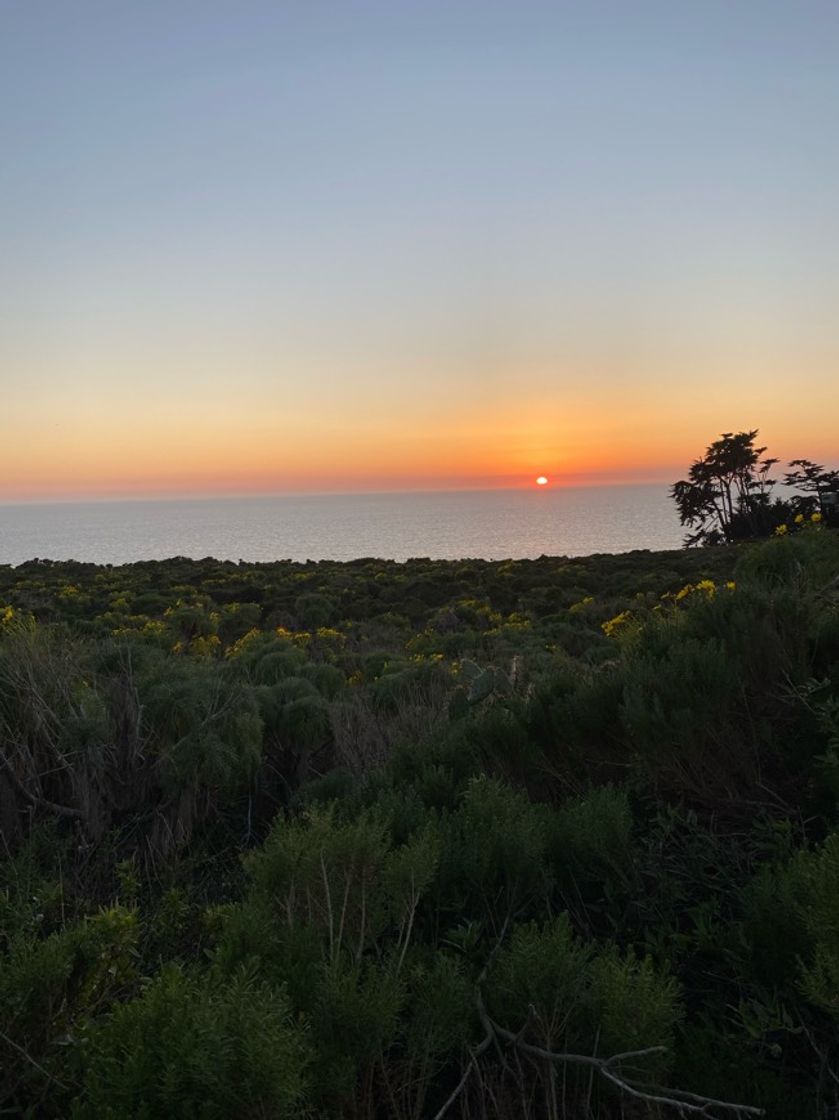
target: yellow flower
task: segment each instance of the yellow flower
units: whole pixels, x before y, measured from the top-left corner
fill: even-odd
[[[323,641],[331,641],[337,644],[343,644],[346,639],[344,634],[334,628],[325,627],[321,627],[316,630],[317,637]]]
[[[794,523],[798,525],[802,524],[804,521],[804,514],[799,512],[794,519]]]
[[[734,591],[736,589],[736,585],[735,581],[727,581],[726,585],[726,589],[730,591]]]
[[[775,535],[780,537],[786,535],[788,531],[788,526],[785,524],[779,524],[775,529]]]
[[[504,625],[507,630],[522,630],[529,629],[531,625],[529,617],[521,613],[511,613],[508,617]]]
[[[601,624],[601,628],[607,637],[612,635],[633,621],[633,617],[630,611],[623,611],[618,615],[611,619]]]
[[[239,656],[247,647],[261,636],[261,631],[257,628],[251,628],[249,631],[233,643],[226,651],[225,656],[228,658],[233,658]]]
[[[814,512],[810,519],[812,523],[818,523],[822,521],[823,517],[820,512]]]
[[[216,635],[195,637],[189,644],[188,650],[191,655],[201,658],[208,658],[212,657],[216,649],[220,647],[220,638]]]

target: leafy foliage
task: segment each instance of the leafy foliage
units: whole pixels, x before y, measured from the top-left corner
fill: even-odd
[[[246,1116],[416,1120],[436,1115],[457,1092],[448,1115],[597,1119],[643,1114],[644,1105],[582,1064],[550,1062],[509,1042],[601,1059],[630,1050],[639,1080],[763,1108],[776,1120],[835,1109],[839,991],[839,537],[823,519],[756,545],[572,560],[242,565],[182,559],[114,568],[40,562],[0,570],[0,1104],[10,1115],[54,1117]],[[712,486],[769,514],[774,505],[749,483],[763,461],[749,434],[734,447],[717,448]],[[823,468],[798,462],[807,501],[819,499]],[[508,1033],[487,1044],[485,1015]]]
[[[198,980],[171,964],[156,977],[135,1000],[118,1006],[85,1034],[83,1092],[72,1113],[78,1117],[148,1120],[162,1115],[189,1118],[271,1117],[296,1115],[306,1087],[308,1058],[305,1035],[289,1023],[282,994],[265,988],[244,974],[225,982]]]

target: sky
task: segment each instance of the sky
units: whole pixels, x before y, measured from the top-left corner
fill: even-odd
[[[834,2],[759,0],[568,0],[131,0],[0,0],[0,500],[268,492],[528,486],[541,473],[560,485],[674,480],[719,433],[757,427],[774,454],[839,464],[839,9]]]

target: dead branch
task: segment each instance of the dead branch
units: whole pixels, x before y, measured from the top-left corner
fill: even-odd
[[[531,1005],[525,1023],[518,1032],[512,1032],[491,1019],[486,1010],[481,989],[490,961],[480,975],[476,990],[476,1004],[479,1017],[486,1034],[479,1045],[470,1051],[469,1062],[458,1084],[433,1120],[442,1120],[464,1089],[473,1070],[477,1069],[477,1058],[486,1051],[494,1041],[501,1040],[509,1044],[517,1051],[551,1063],[586,1066],[626,1095],[649,1104],[670,1107],[682,1115],[712,1117],[715,1110],[727,1111],[738,1116],[764,1116],[764,1110],[753,1106],[724,1101],[677,1089],[650,1091],[621,1073],[621,1065],[627,1061],[667,1052],[664,1046],[656,1046],[622,1052],[601,1058],[591,1055],[552,1051],[524,1041],[524,1035],[536,1011]]]

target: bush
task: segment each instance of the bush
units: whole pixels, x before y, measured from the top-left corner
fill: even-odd
[[[555,813],[551,821],[548,848],[552,865],[559,882],[570,893],[581,893],[588,897],[587,885],[593,885],[602,890],[607,884],[613,889],[627,884],[633,876],[636,854],[633,833],[633,820],[627,791],[608,785],[568,802]]]
[[[530,802],[527,797],[496,780],[481,777],[469,781],[459,809],[441,821],[443,833],[440,878],[441,905],[456,913],[468,908],[469,912],[477,915],[499,930],[506,914],[518,912],[522,907],[547,900],[550,889],[550,874],[546,856],[550,810]]]
[[[123,907],[115,907],[56,931],[44,938],[23,934],[11,938],[0,967],[0,1019],[4,1025],[0,1041],[0,1067],[18,1072],[18,1083],[12,1082],[15,1094],[23,1089],[36,1096],[50,1087],[52,1077],[49,1068],[60,1064],[62,1046],[74,1043],[87,1022],[130,992],[135,983],[139,925],[135,913]],[[28,1062],[20,1064],[21,1048],[30,1057]]]
[[[682,1015],[677,985],[671,977],[654,968],[648,959],[637,959],[631,952],[622,956],[612,945],[600,951],[576,938],[565,915],[542,924],[532,923],[514,928],[509,946],[501,951],[487,981],[487,1005],[492,1016],[515,1034],[527,1024],[528,1040],[547,1049],[605,1056],[629,1050],[672,1046],[675,1028]],[[647,1066],[661,1065],[661,1059],[653,1055]]]
[[[177,966],[169,966],[151,982],[140,997],[114,1009],[105,1020],[89,1029],[84,1040],[83,1090],[72,1114],[80,1120],[151,1120],[162,1115],[184,1120],[298,1116],[306,1088],[310,1056],[304,1033],[291,1025],[284,997],[243,973],[227,981],[198,979]]]

